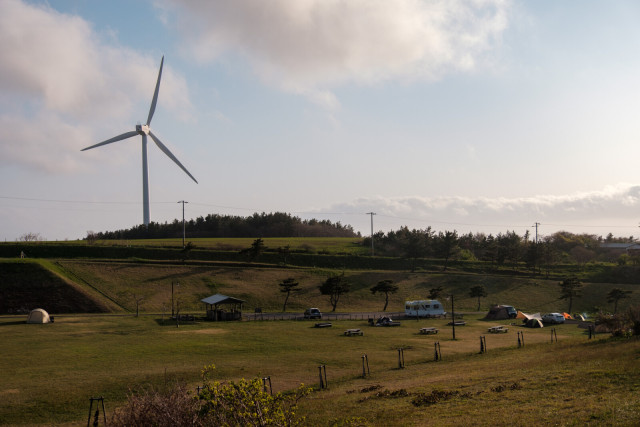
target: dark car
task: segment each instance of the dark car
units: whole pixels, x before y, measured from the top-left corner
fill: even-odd
[[[517,310],[512,306],[507,305],[503,305],[503,307],[505,307],[509,315],[509,318],[513,319],[517,317]]]
[[[322,319],[322,314],[318,308],[310,308],[305,310],[304,314],[304,318],[307,319]]]

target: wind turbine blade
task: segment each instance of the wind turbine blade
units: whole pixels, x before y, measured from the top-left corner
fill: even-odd
[[[87,147],[81,150],[81,151],[85,151],[91,149],[108,144],[118,141],[122,140],[138,135],[138,131],[130,131],[104,141],[99,143],[92,146]]]
[[[148,117],[147,122],[146,121],[147,126],[150,126],[152,118],[154,114],[156,106],[159,90],[161,80],[162,70],[163,66],[164,56],[162,58],[158,76],[156,85]]]
[[[194,182],[198,183],[198,182],[190,173],[180,162],[170,151],[150,130],[149,134],[158,147],[170,158],[190,177],[194,180]]]

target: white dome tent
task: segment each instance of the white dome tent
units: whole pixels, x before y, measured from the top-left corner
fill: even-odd
[[[51,319],[48,313],[43,309],[38,308],[31,311],[28,316],[27,323],[32,324],[41,324],[50,323]]]

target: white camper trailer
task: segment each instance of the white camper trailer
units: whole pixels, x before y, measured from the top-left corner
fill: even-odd
[[[446,314],[441,303],[437,300],[418,300],[414,301],[405,301],[405,317],[442,317]]]

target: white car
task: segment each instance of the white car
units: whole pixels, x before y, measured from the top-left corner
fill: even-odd
[[[542,321],[545,323],[557,324],[564,323],[565,321],[565,317],[560,313],[549,313],[542,316]]]

